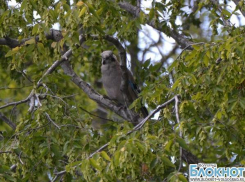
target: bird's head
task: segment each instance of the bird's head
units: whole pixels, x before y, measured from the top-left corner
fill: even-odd
[[[101,53],[102,61],[102,65],[108,65],[114,63],[114,64],[117,63],[117,58],[116,57],[111,50],[107,50],[109,51],[105,51]]]

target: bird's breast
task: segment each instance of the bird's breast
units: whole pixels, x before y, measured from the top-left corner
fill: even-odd
[[[104,65],[101,67],[102,77],[102,82],[105,89],[107,93],[107,94],[111,99],[116,100],[119,102],[121,102],[122,98],[122,95],[120,90],[121,80],[121,71],[116,70],[118,69],[113,69],[113,68],[109,66]]]

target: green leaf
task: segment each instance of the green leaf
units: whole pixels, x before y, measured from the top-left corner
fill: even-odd
[[[191,46],[195,49],[193,50],[200,51],[202,47],[199,45],[193,45]]]
[[[220,111],[221,110],[217,111],[216,115],[215,115],[218,120],[220,120],[222,116],[222,112]]]
[[[74,161],[76,162],[69,163],[70,168],[71,167],[77,166],[82,163],[80,162],[82,161]]]
[[[83,14],[87,11],[87,7],[85,5],[80,12],[79,15],[80,18],[82,15],[85,15]]]
[[[20,47],[16,47],[11,50],[9,50],[5,56],[5,57],[9,57],[18,52],[20,52],[18,51],[22,48]]]
[[[183,174],[179,174],[178,177],[180,181],[184,182],[188,182],[188,181]]]
[[[175,165],[169,160],[170,159],[164,156],[161,157],[161,158],[164,164],[164,165],[169,166],[175,168]]]
[[[63,7],[66,12],[68,12],[70,10],[70,6],[67,4],[63,4]]]
[[[149,20],[152,20],[154,16],[155,12],[154,8],[151,8],[150,12],[149,13]]]
[[[209,63],[209,58],[206,54],[203,59],[203,61],[206,67],[208,67]]]
[[[81,166],[81,170],[84,172],[88,171],[89,167],[90,168],[89,164],[89,160],[85,159],[84,161],[83,159]]]
[[[179,137],[177,137],[176,140],[180,145],[181,147],[187,150],[189,150],[189,149],[184,139]]]
[[[9,172],[10,170],[9,166],[4,165],[0,165],[0,175],[2,172],[2,174],[6,172]]]
[[[176,59],[168,68],[168,71],[171,72],[172,71],[175,66],[176,68],[176,66],[178,62]]]
[[[245,109],[245,99],[243,98],[241,98],[239,103],[242,108]]]
[[[39,24],[35,24],[33,27],[32,31],[32,35],[34,35],[38,33]]]
[[[172,85],[171,90],[174,90],[178,85],[179,87],[180,82],[182,79],[182,77],[180,77],[180,78],[176,80],[174,84]]]
[[[226,18],[229,18],[231,15],[231,13],[225,9],[223,7],[222,10],[222,14],[226,15]]]
[[[150,164],[150,169],[153,169],[158,163],[158,158],[157,157],[153,159]]]
[[[101,156],[106,160],[111,161],[110,157],[108,156],[106,152],[102,151],[101,153],[100,151]]]
[[[156,5],[155,5],[157,9],[161,12],[165,11],[166,9],[165,5],[163,3],[159,2],[155,2]]]
[[[116,151],[113,158],[113,162],[115,166],[119,166],[120,162],[119,158],[120,159],[121,152],[120,151]]]
[[[217,80],[217,84],[221,81],[225,72],[227,68],[227,66],[225,64],[222,68],[222,70],[220,74],[219,75],[218,79]]]
[[[7,174],[3,174],[3,177],[7,179],[8,182],[13,181],[13,182],[16,181],[16,178],[13,177]],[[23,179],[22,178],[22,180],[23,180]]]
[[[45,53],[45,49],[43,44],[39,42],[38,41],[37,47],[39,52],[44,54]]]
[[[169,152],[172,151],[170,149],[173,144],[173,140],[169,140],[165,147],[165,150]]]
[[[22,2],[20,10],[23,11],[25,9],[26,9],[27,4],[27,0],[23,0],[23,2]]]
[[[41,148],[41,153],[39,157],[41,159],[45,156],[46,156],[48,152],[48,148],[46,147],[42,149]]]
[[[95,26],[95,27],[101,34],[105,34],[104,33],[103,29],[99,26]]]
[[[87,7],[88,5],[89,10],[97,19],[98,21],[100,19],[97,14],[92,5],[87,3]]]
[[[96,169],[100,171],[101,171],[101,168],[99,164],[95,159],[91,158],[92,159],[89,159],[91,165]]]
[[[142,150],[145,154],[146,150],[146,146],[145,146],[141,143],[138,141],[135,142],[135,143],[140,150],[141,152]]]
[[[143,64],[143,67],[147,68],[150,64],[151,62],[151,58],[147,59]]]
[[[57,144],[53,144],[52,146],[51,144],[51,151],[53,152],[54,156],[54,157],[59,158],[61,157],[61,152],[60,154],[59,146]]]

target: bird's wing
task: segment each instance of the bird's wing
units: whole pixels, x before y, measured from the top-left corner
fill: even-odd
[[[138,96],[138,95],[140,92],[140,91],[137,85],[134,81],[134,79],[130,71],[128,69],[128,79],[130,91],[134,94],[132,96],[134,101]]]
[[[133,99],[134,100],[138,98],[138,94],[141,92],[137,85],[134,81],[133,77],[130,71],[128,69],[128,74],[129,86],[130,90],[129,91]],[[142,105],[141,109],[140,109],[144,117],[148,116],[148,112],[146,108]]]

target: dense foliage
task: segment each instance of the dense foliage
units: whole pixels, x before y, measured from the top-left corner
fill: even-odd
[[[220,166],[245,166],[245,160],[245,62],[244,27],[239,25],[239,20],[244,21],[244,1],[234,0],[164,0],[160,1],[128,0],[123,1],[77,0],[17,0],[15,5],[11,7],[9,0],[3,0],[0,5],[0,181],[150,181],[188,181],[188,163],[193,162],[216,163]],[[100,73],[101,60],[100,53],[105,50],[112,50],[118,55],[120,51],[105,37],[108,35],[117,38],[127,51],[128,61],[135,78],[142,90],[138,98],[131,106],[137,110],[142,102],[152,111],[175,96],[179,98],[179,102],[171,102],[158,112],[159,117],[150,118],[143,127],[132,132],[134,126],[132,121],[119,118],[106,104],[108,121],[97,117],[98,101],[82,88],[77,86],[72,76],[66,73],[65,67],[56,67],[52,73],[46,75],[45,72],[58,60],[62,59],[62,54],[70,49],[72,53],[65,61],[69,61],[75,73],[85,82],[99,93],[105,96],[105,91],[101,88]],[[57,39],[53,38],[52,28],[61,31],[62,38]],[[101,146],[108,144],[103,150],[97,151]],[[80,45],[82,36],[86,40]]]

